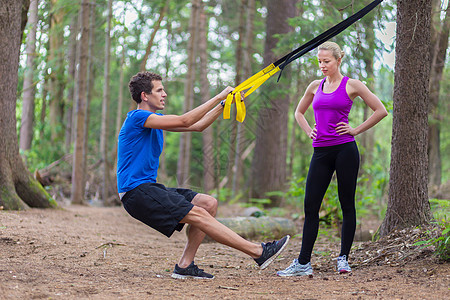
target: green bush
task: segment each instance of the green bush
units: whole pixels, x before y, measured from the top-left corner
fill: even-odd
[[[441,259],[445,261],[450,261],[450,222],[447,217],[450,212],[450,200],[435,199],[431,199],[430,202],[431,209],[435,221],[432,223],[435,225],[432,229],[427,232],[431,238],[421,241],[416,242],[414,245],[421,245],[423,248],[431,246],[435,246],[435,254]]]

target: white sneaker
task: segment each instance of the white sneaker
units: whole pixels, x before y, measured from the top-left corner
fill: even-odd
[[[313,272],[310,261],[307,264],[303,265],[298,262],[298,259],[294,259],[290,266],[289,266],[284,270],[281,271],[277,271],[277,275],[280,276],[284,277],[291,276],[300,276],[311,275],[314,273]]]
[[[344,256],[339,256],[337,259],[337,271],[341,274],[346,273],[350,273],[351,271],[351,269],[348,263],[346,255],[342,255]]]

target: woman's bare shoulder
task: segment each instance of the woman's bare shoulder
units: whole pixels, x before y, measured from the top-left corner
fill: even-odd
[[[315,93],[317,90],[321,82],[321,80],[316,80],[312,81],[309,85],[307,89],[307,92],[311,92],[311,93],[315,94]]]

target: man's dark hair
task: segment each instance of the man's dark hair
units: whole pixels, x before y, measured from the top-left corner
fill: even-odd
[[[141,103],[141,93],[144,92],[150,95],[154,86],[152,81],[162,81],[162,77],[160,75],[150,72],[146,71],[144,72],[140,72],[135,75],[130,79],[129,86],[130,93],[134,101],[136,101],[138,104]]]

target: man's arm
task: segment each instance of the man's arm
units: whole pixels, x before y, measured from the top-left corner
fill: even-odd
[[[223,110],[223,106],[221,104],[217,105],[211,110],[201,119],[197,122],[191,126],[187,127],[182,127],[169,129],[168,131],[178,132],[182,132],[193,131],[201,132],[211,125],[218,117],[218,116],[222,114]]]
[[[234,89],[231,87],[227,87],[220,93],[206,102],[190,111],[185,113],[181,116],[175,115],[165,115],[161,116],[156,114],[152,114],[149,116],[144,124],[144,127],[157,129],[161,129],[171,131],[193,131],[188,129],[188,128],[200,121],[209,112],[214,110],[213,108],[217,107],[220,101],[226,99],[227,95]],[[210,124],[217,118],[220,112],[216,112],[217,114]],[[205,128],[210,125],[208,124]],[[222,109],[220,107],[219,111]]]

